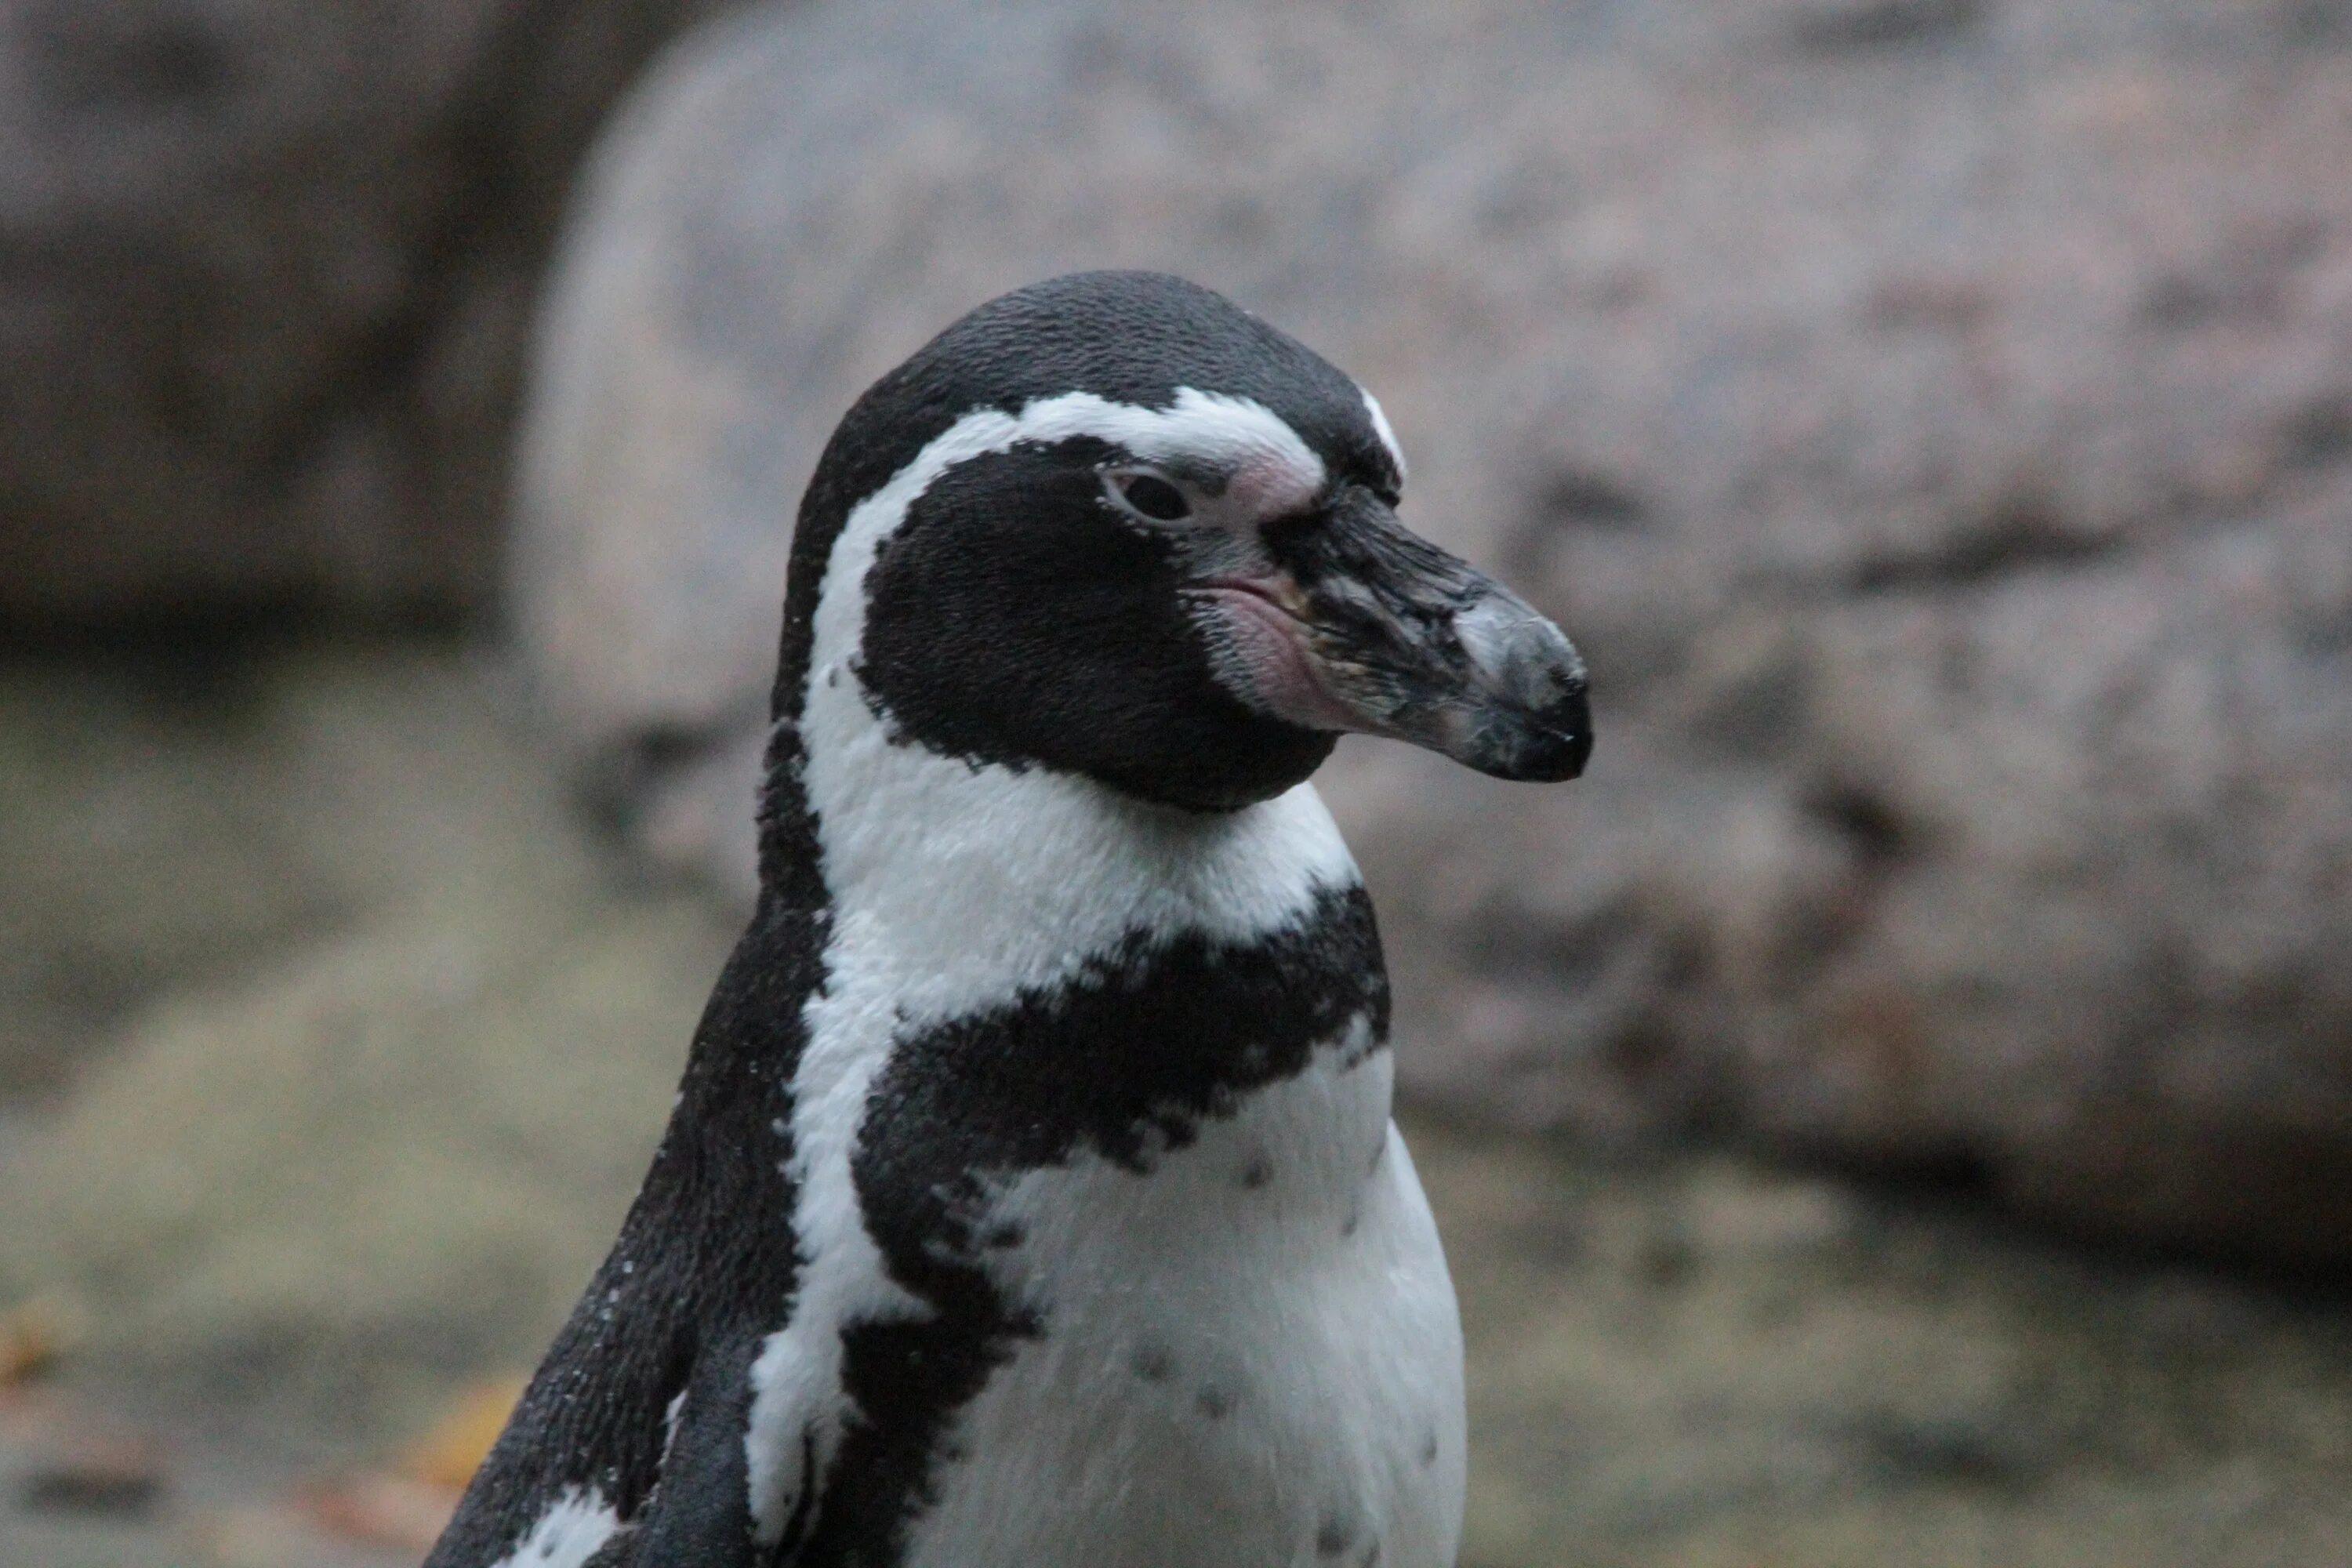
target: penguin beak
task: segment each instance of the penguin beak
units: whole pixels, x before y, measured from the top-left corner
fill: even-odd
[[[1401,740],[1436,751],[1489,775],[1513,780],[1558,781],[1580,775],[1593,745],[1585,662],[1560,629],[1492,578],[1406,530],[1388,505],[1352,486],[1328,508],[1266,524],[1261,531],[1268,568],[1220,574],[1196,585],[1215,605],[1211,640],[1220,675],[1251,705],[1308,729],[1362,732]]]

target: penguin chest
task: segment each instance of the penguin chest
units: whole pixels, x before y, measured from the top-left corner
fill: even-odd
[[[929,1568],[1039,1568],[1062,1563],[1163,1568],[1192,1563],[1450,1568],[1458,1537],[1465,1469],[1461,1343],[1455,1304],[1433,1223],[1390,1110],[1392,1059],[1382,1050],[1351,1060],[1327,1049],[1294,1077],[1259,1088],[1138,1168],[1087,1154],[1005,1180],[990,1203],[987,1268],[1001,1292],[1021,1304],[1028,1325],[959,1416],[938,1457],[929,1504],[911,1523],[906,1562]]]

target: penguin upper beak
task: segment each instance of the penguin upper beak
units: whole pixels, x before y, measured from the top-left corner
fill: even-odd
[[[1221,574],[1197,585],[1220,605],[1219,667],[1253,704],[1306,728],[1380,734],[1434,750],[1490,775],[1515,780],[1558,781],[1580,775],[1593,746],[1585,662],[1560,629],[1492,578],[1404,529],[1388,504],[1352,486],[1328,508],[1266,524],[1260,533],[1273,569]]]

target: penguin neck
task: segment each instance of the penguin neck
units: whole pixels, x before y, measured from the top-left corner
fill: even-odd
[[[795,741],[797,792],[829,919],[829,947],[894,973],[902,1007],[944,1016],[1052,985],[1143,944],[1189,931],[1237,946],[1290,929],[1310,913],[1319,895],[1357,887],[1358,871],[1328,813],[1309,784],[1231,813],[1198,813],[1144,800],[1081,776],[1041,768],[971,763],[894,737],[848,668],[814,668]]]

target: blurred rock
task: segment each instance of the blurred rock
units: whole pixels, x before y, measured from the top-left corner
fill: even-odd
[[[900,1],[755,12],[708,26],[667,57],[604,142],[562,257],[527,425],[513,594],[524,644],[579,767],[660,856],[748,885],[747,813],[791,516],[822,437],[862,385],[969,305],[1011,285],[1083,265],[1158,265],[1218,286],[1318,346],[1380,392],[1415,462],[1408,521],[1500,569],[1570,626],[1596,668],[1601,742],[1591,778],[1567,791],[1507,790],[1423,759],[1352,744],[1328,775],[1392,934],[1411,1089],[1429,1099],[1618,1142],[1701,1130],[1877,1165],[1981,1173],[2026,1204],[2103,1229],[2287,1258],[2352,1256],[2352,29],[2333,5],[2082,0],[1708,0],[1567,6],[1519,0],[1362,6]]]
[[[713,1],[602,0],[557,7],[467,0],[420,6],[343,0],[10,0],[0,7],[0,622],[134,621],[142,613],[318,599],[379,612],[481,603],[493,572],[514,387],[533,283],[574,162],[605,109],[646,56]]]

